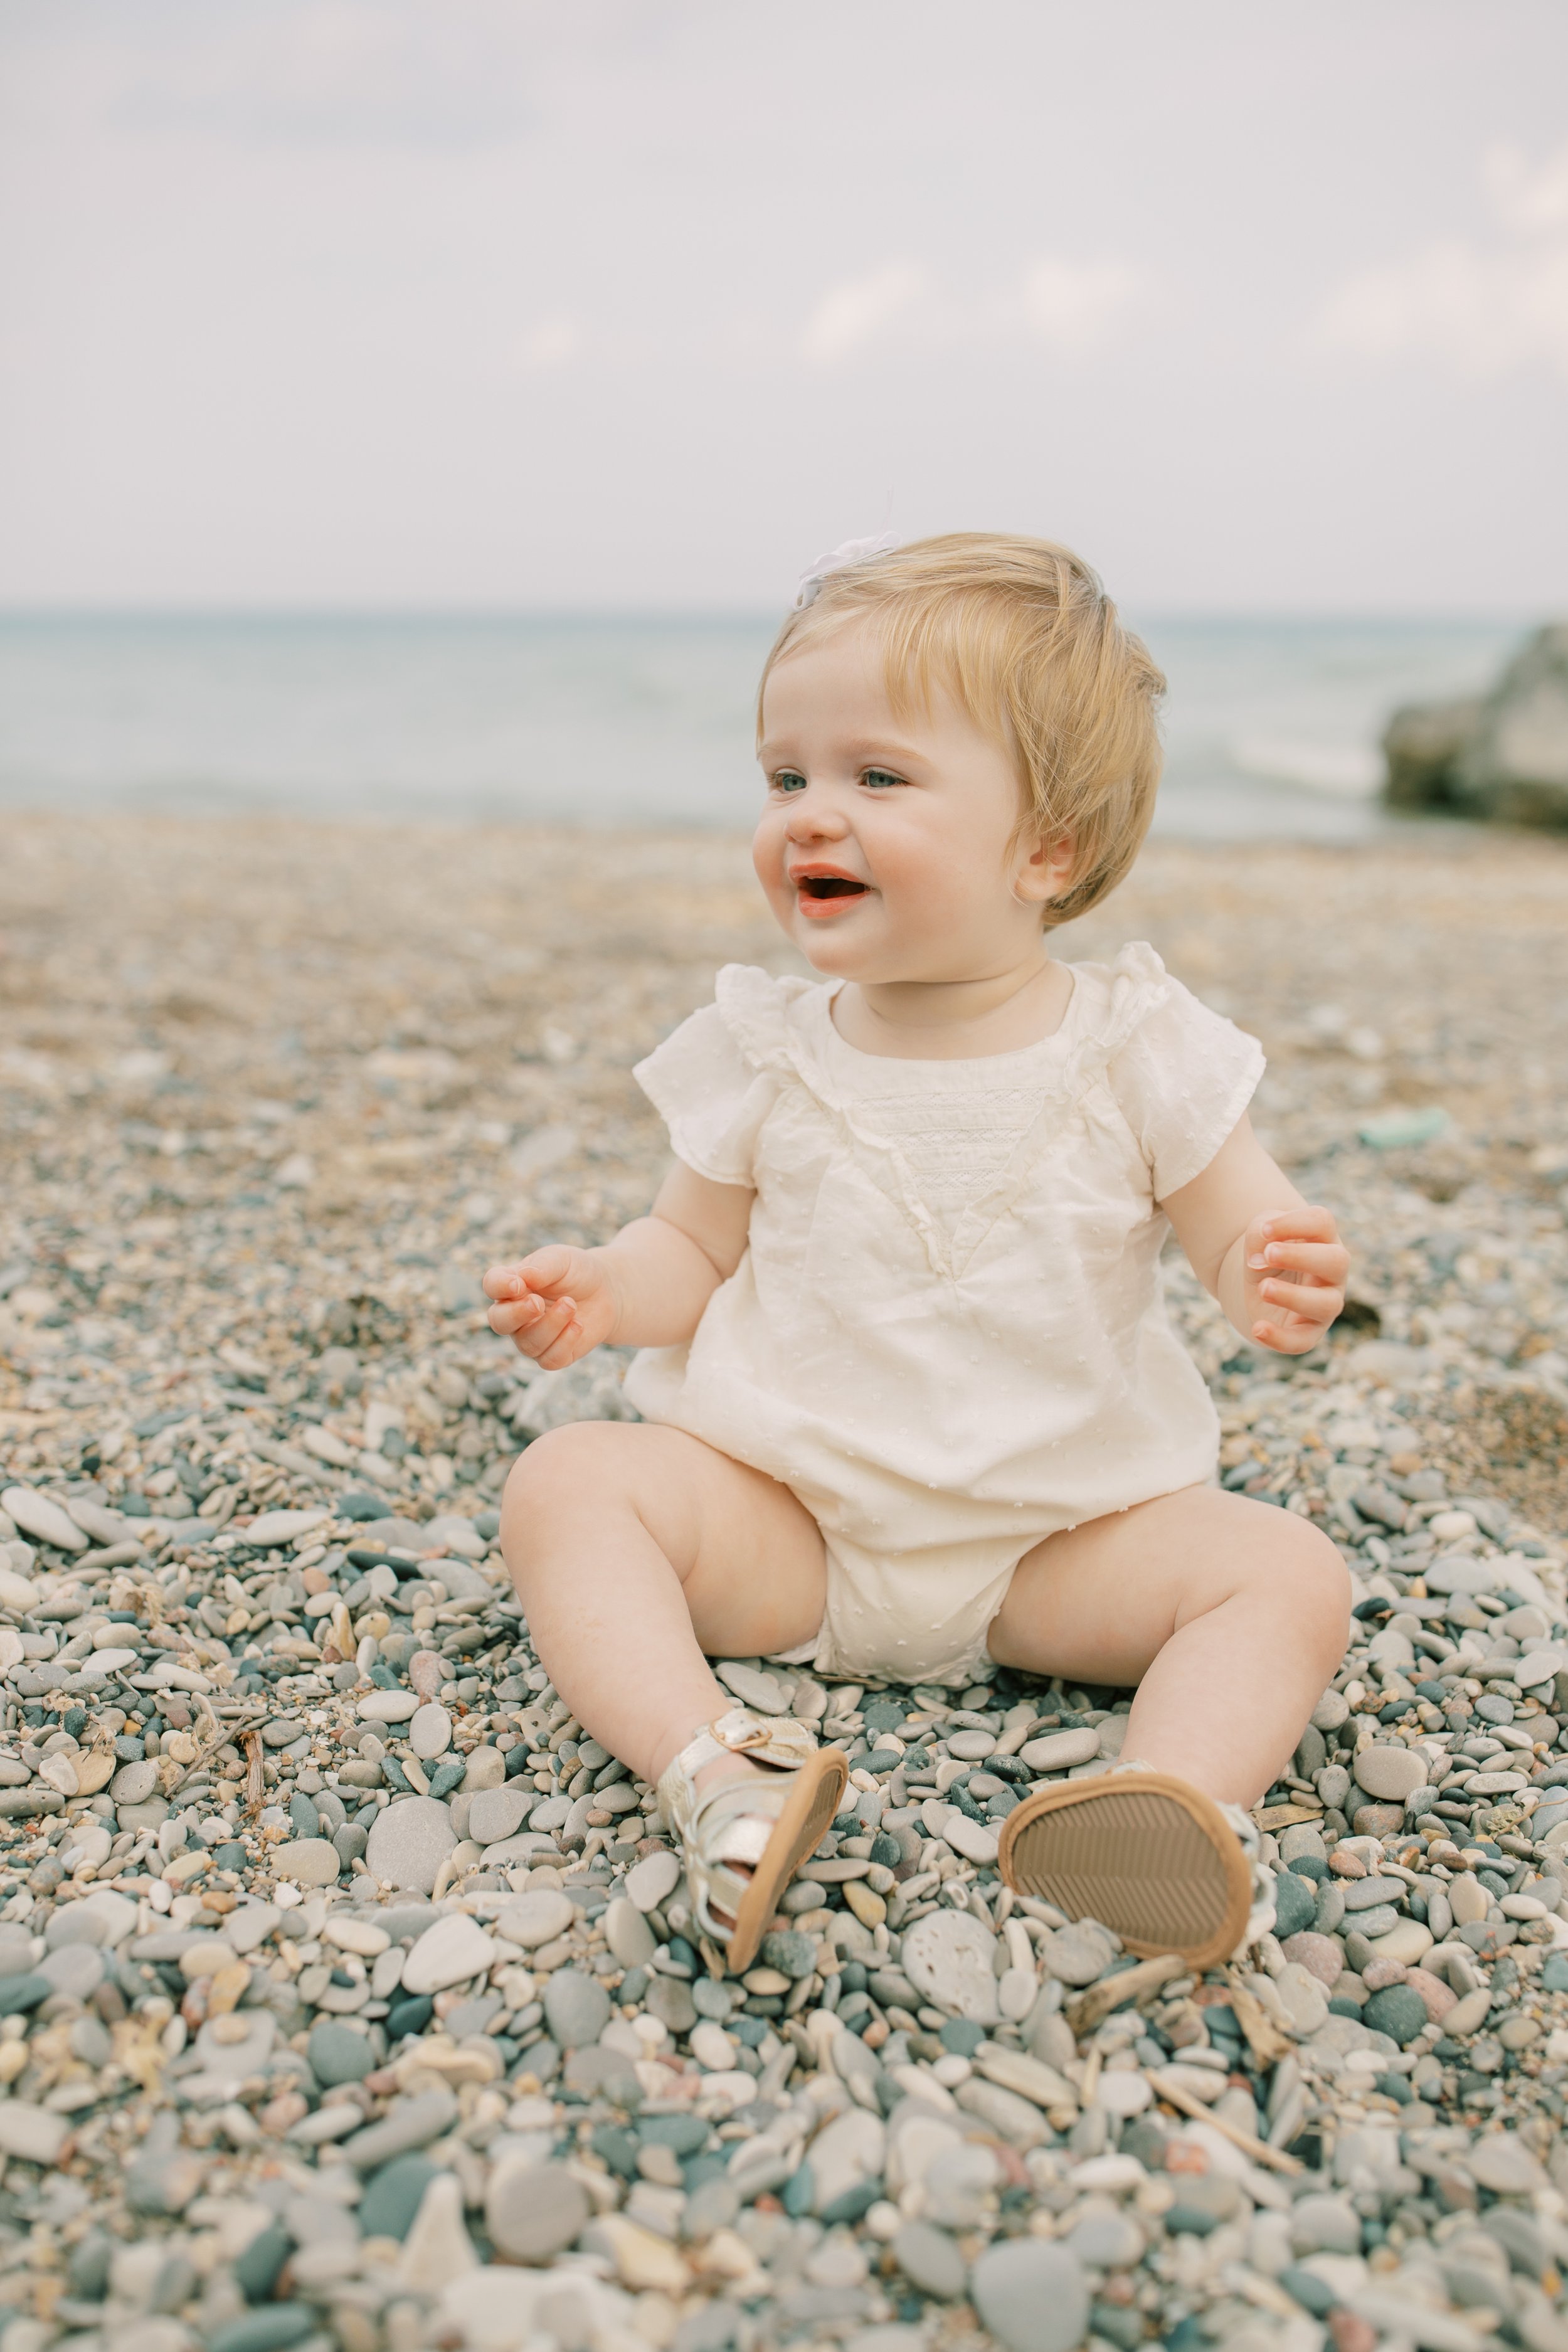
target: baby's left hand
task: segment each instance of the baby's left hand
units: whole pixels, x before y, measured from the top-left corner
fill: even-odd
[[[1334,1217],[1327,1209],[1303,1206],[1268,1213],[1251,1222],[1242,1240],[1247,1322],[1253,1340],[1280,1353],[1301,1354],[1315,1347],[1342,1308],[1350,1256],[1338,1236]]]

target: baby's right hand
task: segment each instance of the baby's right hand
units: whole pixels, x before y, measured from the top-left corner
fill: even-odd
[[[613,1336],[620,1304],[599,1253],[550,1244],[512,1265],[489,1268],[483,1276],[483,1290],[493,1302],[487,1319],[497,1335],[510,1337],[521,1353],[549,1371],[565,1368]]]

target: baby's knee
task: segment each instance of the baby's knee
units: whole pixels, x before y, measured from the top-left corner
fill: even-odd
[[[1283,1512],[1278,1516],[1291,1524],[1279,1529],[1282,1556],[1274,1565],[1273,1573],[1287,1577],[1292,1629],[1324,1654],[1330,1673],[1342,1656],[1350,1635],[1351,1584],[1348,1569],[1335,1544],[1309,1520]]]
[[[615,1437],[626,1434],[624,1426],[590,1422],[565,1424],[535,1439],[516,1460],[509,1475],[502,1500],[502,1544],[510,1558],[511,1549],[566,1511],[579,1508],[585,1496],[605,1493],[615,1475]]]

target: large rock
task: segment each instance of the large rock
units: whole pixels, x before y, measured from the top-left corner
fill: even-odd
[[[1542,826],[1568,827],[1568,621],[1542,628],[1517,655],[1482,705],[1477,727],[1456,766],[1456,798],[1459,806],[1495,822]]]
[[[1568,622],[1542,627],[1521,648],[1486,697],[1405,707],[1393,714],[1384,735],[1386,803],[1399,808],[1448,808],[1491,822],[1546,827],[1568,827]]]
[[[1394,711],[1381,741],[1387,770],[1383,799],[1388,806],[1407,811],[1454,807],[1458,796],[1458,766],[1479,725],[1482,705],[1478,697],[1404,707]]]

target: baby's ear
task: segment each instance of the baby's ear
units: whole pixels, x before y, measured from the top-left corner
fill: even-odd
[[[1070,886],[1076,854],[1076,844],[1071,835],[1058,832],[1036,836],[1026,846],[1015,885],[1017,895],[1026,902],[1043,904],[1058,898]]]

